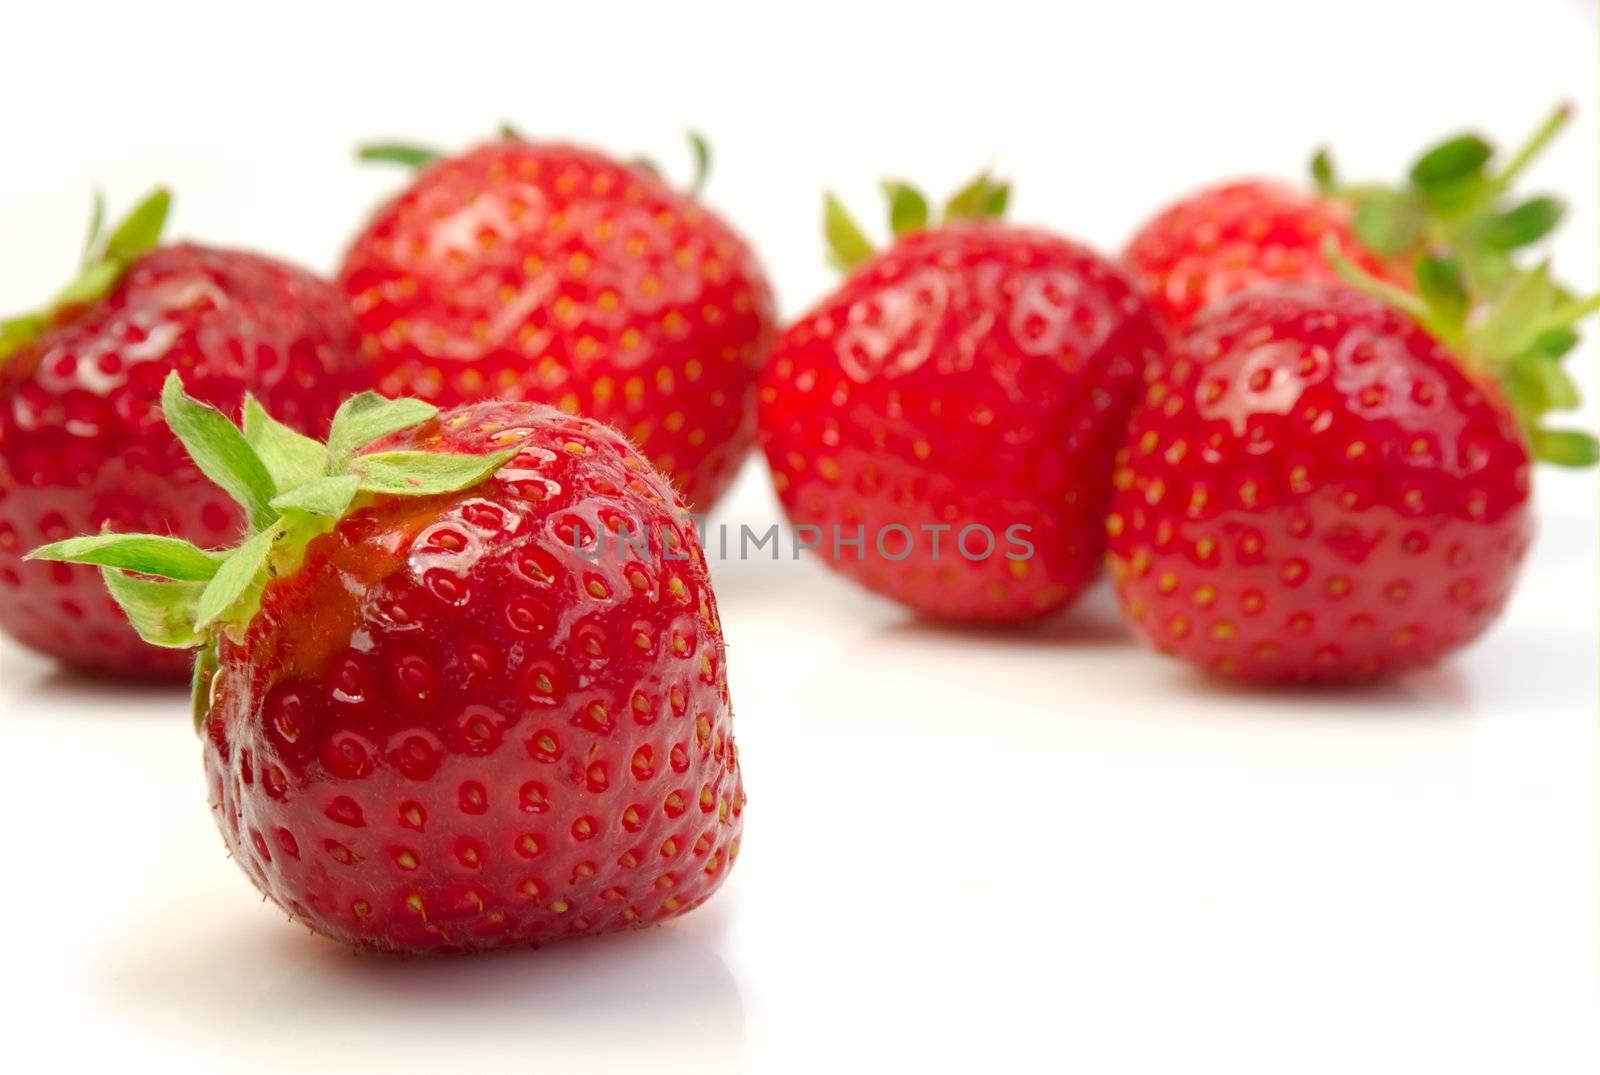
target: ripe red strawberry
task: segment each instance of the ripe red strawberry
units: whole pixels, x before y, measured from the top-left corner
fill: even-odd
[[[159,390],[167,372],[181,370],[200,397],[236,415],[247,390],[253,392],[299,430],[322,433],[341,397],[371,381],[357,355],[354,327],[337,291],[305,271],[253,254],[186,245],[155,248],[168,206],[167,194],[157,191],[105,239],[93,236],[81,276],[44,312],[0,324],[0,627],[25,644],[81,668],[120,675],[183,678],[190,664],[182,655],[150,646],[136,637],[92,570],[60,563],[23,564],[23,551],[41,542],[104,529],[175,534],[209,546],[233,538],[243,520],[235,506],[204,479],[160,420]]]
[[[770,290],[750,249],[731,229],[694,199],[669,187],[641,166],[624,164],[587,149],[506,138],[445,160],[426,152],[380,147],[373,154],[426,165],[411,186],[378,212],[347,253],[340,279],[386,395],[410,394],[443,405],[489,398],[542,401],[608,422],[629,436],[699,510],[709,509],[735,475],[753,438],[754,382],[775,328]]]
[[[1300,283],[1261,288],[1226,299],[1199,316],[1166,366],[1154,368],[1117,463],[1115,500],[1107,520],[1112,568],[1126,612],[1153,645],[1211,671],[1252,680],[1346,680],[1374,677],[1427,664],[1478,636],[1501,612],[1530,539],[1530,441],[1517,426],[1524,419],[1539,457],[1580,465],[1596,458],[1592,436],[1540,429],[1542,413],[1571,401],[1571,389],[1555,362],[1574,339],[1566,325],[1596,305],[1571,301],[1539,269],[1513,283],[1505,299],[1468,322],[1465,295],[1444,264],[1429,260],[1421,289],[1433,302],[1378,286],[1409,313],[1343,284]]]
[[[854,270],[841,287],[784,332],[762,377],[759,432],[779,495],[796,528],[815,527],[821,553],[831,566],[870,588],[930,616],[977,621],[1019,621],[1045,616],[1073,599],[1099,572],[1111,462],[1144,365],[1160,354],[1160,336],[1132,287],[1113,266],[1082,246],[1047,233],[1006,226],[989,219],[1003,209],[1007,189],[984,178],[954,197],[943,226],[926,228],[927,204],[909,187],[891,187],[895,245],[877,257],[837,203],[829,201],[828,226],[837,261]]]
[[[537,404],[484,402],[437,414],[429,404],[362,394],[339,411],[326,448],[271,422],[252,401],[245,412],[253,446],[216,413],[186,398],[174,377],[165,395],[169,419],[202,464],[240,495],[254,522],[253,536],[227,555],[144,537],[80,538],[36,551],[35,556],[104,564],[107,581],[154,642],[200,646],[195,690],[212,806],[232,855],[264,893],[317,932],[362,947],[417,952],[477,950],[643,926],[695,908],[719,886],[738,851],[744,798],[732,733],[721,631],[702,553],[668,483],[614,430]],[[633,545],[607,540],[620,526]]]
[[[1557,223],[1562,208],[1555,200],[1541,196],[1510,207],[1503,196],[1516,176],[1569,117],[1565,105],[1552,114],[1530,142],[1496,173],[1489,172],[1493,148],[1478,135],[1461,135],[1443,141],[1421,156],[1411,169],[1405,187],[1339,184],[1326,154],[1319,152],[1312,166],[1315,190],[1270,180],[1238,180],[1202,190],[1157,213],[1131,240],[1123,259],[1154,307],[1172,325],[1180,328],[1209,303],[1259,285],[1290,280],[1337,281],[1340,276],[1322,251],[1329,239],[1362,269],[1409,288],[1415,259],[1424,249],[1448,247],[1479,291],[1492,291],[1509,277],[1511,253],[1545,235]]]
[[[1403,258],[1378,259],[1355,237],[1352,205],[1274,180],[1241,180],[1202,190],[1163,210],[1135,235],[1123,258],[1153,306],[1175,327],[1182,327],[1206,306],[1233,293],[1270,283],[1295,280],[1338,281],[1338,274],[1322,255],[1322,244],[1329,236],[1370,272],[1388,276],[1404,276]]]

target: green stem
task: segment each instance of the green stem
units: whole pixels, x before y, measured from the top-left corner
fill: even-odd
[[[1490,185],[1497,192],[1506,190],[1519,174],[1545,147],[1571,117],[1573,107],[1568,103],[1564,102],[1555,109],[1494,179]]]
[[[1351,262],[1342,252],[1332,235],[1325,238],[1322,248],[1323,256],[1342,278],[1353,287],[1377,298],[1410,316],[1441,341],[1453,347],[1459,344],[1459,333],[1439,319],[1432,308],[1417,294],[1376,277]]]

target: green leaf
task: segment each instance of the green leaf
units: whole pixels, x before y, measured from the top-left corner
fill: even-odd
[[[394,163],[413,168],[421,168],[442,158],[442,153],[429,148],[412,145],[395,143],[376,143],[359,147],[357,154],[359,160],[366,162]]]
[[[1316,189],[1323,194],[1332,194],[1336,192],[1337,184],[1336,176],[1330,152],[1326,147],[1319,147],[1310,161],[1310,173]]]
[[[284,523],[280,520],[248,538],[230,554],[198,597],[193,622],[196,630],[201,631],[222,619],[248,594],[264,584],[268,557],[274,544],[284,531]]]
[[[413,398],[389,399],[369,390],[350,397],[338,409],[331,425],[327,447],[327,473],[342,472],[356,452],[383,436],[425,422],[439,412],[437,407]]]
[[[1438,316],[1451,323],[1459,325],[1465,318],[1469,308],[1469,297],[1458,263],[1452,258],[1428,254],[1418,258],[1415,269],[1415,276],[1419,293]]]
[[[126,570],[171,580],[204,582],[215,575],[226,554],[206,551],[178,538],[149,534],[106,533],[71,538],[42,546],[29,553],[27,559],[82,563]]]
[[[1008,207],[1011,188],[1009,183],[1000,183],[991,186],[984,209],[984,216],[991,219],[997,219],[1003,217]]]
[[[110,292],[125,269],[125,264],[112,260],[102,260],[90,264],[57,294],[54,305],[56,309],[87,305],[98,300]]]
[[[825,195],[824,231],[832,263],[842,271],[848,271],[871,257],[874,251],[872,246],[850,214],[832,193]]]
[[[360,489],[365,492],[394,495],[419,496],[452,492],[473,486],[486,479],[517,454],[520,449],[514,447],[487,455],[452,454],[410,451],[393,451],[360,456],[354,461],[353,468],[360,476]]]
[[[702,133],[691,129],[686,135],[690,144],[693,161],[693,169],[690,187],[691,192],[697,195],[702,191],[709,175],[711,162],[711,152],[709,142]]]
[[[1534,429],[1529,436],[1535,458],[1543,462],[1572,467],[1588,467],[1600,461],[1600,440],[1586,431]]]
[[[1449,138],[1426,151],[1412,166],[1409,174],[1411,182],[1423,191],[1445,187],[1481,175],[1484,167],[1492,154],[1492,146],[1476,135],[1466,134]]]
[[[1524,202],[1489,219],[1482,228],[1481,241],[1495,249],[1509,251],[1535,242],[1549,234],[1559,224],[1565,209],[1558,200],[1548,197],[1537,197]]]
[[[243,406],[243,431],[246,439],[273,479],[275,489],[279,495],[321,478],[326,471],[327,451],[323,444],[292,429],[273,418],[252,395],[247,394]]]
[[[1558,362],[1545,358],[1531,356],[1520,365],[1527,368],[1538,381],[1542,400],[1542,410],[1570,410],[1579,407],[1581,399],[1575,383]]]
[[[1423,240],[1426,220],[1423,208],[1415,198],[1402,192],[1376,191],[1364,195],[1356,201],[1353,227],[1357,237],[1368,250],[1381,256],[1396,256],[1412,250]]]
[[[105,205],[104,192],[96,187],[93,193],[92,208],[89,228],[83,246],[80,261],[80,269],[85,268],[100,258],[98,251],[104,227]]]
[[[1548,318],[1559,298],[1559,289],[1551,282],[1547,262],[1517,277],[1484,318],[1471,330],[1471,352],[1494,364],[1500,364],[1516,358],[1529,349],[1548,327]]]
[[[512,124],[508,121],[502,120],[498,127],[498,133],[501,139],[509,141],[526,142],[526,137]]]
[[[922,229],[927,225],[930,207],[921,192],[911,185],[897,181],[884,181],[883,188],[889,200],[889,217],[891,232],[897,237]]]
[[[35,339],[48,323],[45,317],[38,315],[23,315],[0,321],[0,363]]]
[[[1577,407],[1580,401],[1576,386],[1557,361],[1530,353],[1520,357],[1502,370],[1500,378],[1503,389],[1526,427],[1535,428],[1542,416],[1553,410],[1568,410]]]
[[[103,580],[112,597],[124,611],[135,630],[146,642],[166,648],[188,648],[201,644],[204,636],[195,629],[196,609],[205,584],[197,581],[160,581],[135,577],[113,567],[104,567],[102,571]]]
[[[120,262],[125,265],[157,245],[169,212],[171,201],[170,193],[164,189],[158,188],[149,195],[122,220],[107,238],[102,256],[103,260]]]
[[[1009,195],[1009,184],[995,182],[986,171],[976,177],[950,197],[944,206],[943,217],[944,221],[993,218],[1004,212]]]
[[[274,498],[271,505],[280,511],[297,510],[308,514],[330,517],[336,519],[343,517],[360,488],[361,479],[355,474],[343,474],[324,478],[301,485]]]
[[[634,157],[630,162],[631,166],[646,172],[651,176],[659,178],[661,174],[661,170],[658,164],[651,158],[644,156]]]
[[[177,372],[171,372],[163,385],[162,406],[167,423],[201,471],[245,508],[252,525],[259,528],[271,523],[278,515],[269,505],[276,492],[272,476],[241,430],[219,411],[188,396]]]
[[[1532,352],[1551,361],[1559,360],[1569,353],[1580,341],[1579,335],[1572,329],[1564,324],[1543,331],[1537,336],[1531,346]]]

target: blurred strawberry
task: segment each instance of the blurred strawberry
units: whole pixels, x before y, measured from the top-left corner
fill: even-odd
[[[982,176],[951,199],[941,223],[932,224],[925,198],[902,183],[889,186],[894,245],[877,255],[837,201],[828,200],[827,228],[836,263],[851,272],[842,285],[784,331],[760,382],[760,435],[779,497],[796,528],[814,528],[825,563],[859,582],[928,616],[1000,623],[1041,618],[1072,601],[1099,572],[1111,463],[1144,366],[1161,355],[1161,337],[1133,287],[1113,265],[1081,245],[1049,233],[1000,224],[1009,188]]]
[[[170,200],[158,190],[107,235],[101,235],[99,205],[80,274],[45,311],[0,322],[0,627],[28,646],[84,669],[127,676],[186,677],[191,663],[182,654],[149,646],[131,630],[91,569],[66,564],[23,563],[22,553],[34,545],[84,531],[146,531],[176,535],[207,547],[233,539],[244,519],[233,503],[205,479],[161,420],[160,389],[166,374],[181,370],[198,396],[236,417],[247,391],[264,401],[297,430],[323,433],[341,397],[369,382],[356,352],[356,334],[338,291],[305,271],[255,254],[188,245],[157,247]]]
[[[525,141],[507,131],[507,137],[450,158],[407,147],[373,147],[364,156],[410,163],[421,169],[413,184],[377,212],[347,253],[340,278],[383,393],[412,395],[443,405],[490,398],[541,401],[606,421],[628,435],[700,511],[711,507],[735,475],[753,438],[754,381],[775,330],[770,289],[748,245],[696,200],[707,157],[703,140],[694,140],[700,170],[691,195],[674,190],[640,164],[626,164],[582,147]]]
[[[1478,636],[1501,614],[1532,536],[1531,460],[1579,466],[1595,463],[1600,447],[1588,431],[1548,429],[1545,415],[1577,405],[1577,395],[1559,360],[1577,341],[1571,325],[1600,308],[1600,295],[1578,300],[1552,282],[1544,265],[1514,275],[1499,300],[1473,309],[1459,267],[1449,259],[1420,258],[1415,293],[1366,276],[1330,249],[1330,261],[1354,283],[1299,282],[1260,287],[1222,300],[1202,313],[1176,343],[1171,362],[1153,369],[1117,463],[1115,499],[1107,519],[1112,567],[1126,613],[1154,646],[1212,672],[1252,680],[1346,680],[1372,678],[1429,664]]]

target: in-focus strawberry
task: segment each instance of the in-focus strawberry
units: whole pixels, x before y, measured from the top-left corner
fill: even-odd
[[[1515,179],[1570,116],[1565,105],[1549,116],[1530,141],[1503,164],[1495,161],[1493,147],[1479,135],[1463,134],[1443,140],[1418,158],[1401,187],[1340,182],[1325,151],[1317,153],[1312,165],[1313,189],[1273,180],[1236,180],[1199,191],[1160,212],[1132,238],[1123,259],[1155,309],[1173,326],[1181,328],[1209,303],[1251,287],[1287,280],[1338,281],[1339,274],[1322,250],[1329,239],[1358,267],[1410,288],[1415,260],[1423,251],[1450,252],[1477,292],[1493,292],[1510,280],[1514,253],[1546,235],[1560,219],[1561,204],[1545,195],[1513,203],[1507,195]]]
[[[1425,257],[1419,264],[1419,296],[1366,277],[1361,287],[1313,282],[1272,285],[1233,296],[1204,311],[1175,346],[1171,363],[1153,369],[1117,464],[1115,500],[1107,520],[1112,568],[1127,615],[1154,646],[1210,671],[1251,680],[1346,680],[1371,678],[1428,664],[1481,634],[1506,603],[1531,536],[1530,458],[1582,466],[1597,457],[1592,435],[1543,428],[1544,413],[1577,402],[1557,360],[1575,341],[1570,325],[1598,305],[1572,299],[1539,268],[1515,278],[1501,300],[1469,315],[1465,286],[1449,262]]]
[[[753,437],[755,379],[774,332],[771,292],[746,242],[691,195],[673,189],[642,165],[626,164],[581,147],[524,140],[509,136],[447,159],[425,150],[375,146],[367,155],[417,164],[422,170],[409,187],[379,211],[349,249],[340,278],[385,395],[413,395],[443,405],[493,398],[541,401],[606,421],[629,436],[699,510],[709,509],[736,474]],[[696,140],[701,179],[704,175],[705,143]]]
[[[694,909],[720,885],[739,847],[744,799],[731,725],[720,624],[701,551],[669,485],[622,436],[597,422],[531,403],[480,403],[437,414],[431,404],[360,394],[338,411],[326,446],[290,432],[247,401],[243,434],[216,412],[186,397],[174,376],[164,393],[168,419],[203,468],[241,501],[253,522],[249,538],[221,554],[157,536],[86,536],[35,551],[35,557],[102,564],[107,584],[153,643],[199,648],[194,688],[212,805],[232,856],[266,895],[318,932],[362,947],[416,952],[476,950],[642,926]]]
[[[180,654],[149,646],[132,631],[91,570],[62,563],[23,563],[23,552],[34,545],[84,531],[152,531],[210,545],[233,539],[244,520],[238,509],[205,479],[161,420],[160,391],[167,373],[181,371],[198,396],[235,416],[250,391],[299,431],[324,433],[340,398],[371,383],[357,352],[355,329],[338,291],[305,271],[259,255],[185,244],[157,247],[170,199],[159,190],[103,236],[98,208],[80,275],[46,310],[0,323],[0,626],[22,643],[80,668],[123,676],[186,677],[190,663]]]
[[[930,227],[926,200],[904,184],[889,185],[894,245],[878,256],[836,201],[828,199],[826,225],[836,262],[851,273],[840,287],[784,332],[762,377],[759,434],[781,499],[798,535],[804,527],[829,565],[874,590],[929,616],[972,621],[1020,621],[1046,616],[1072,600],[1099,572],[1112,459],[1145,364],[1160,357],[1161,337],[1132,286],[1114,266],[1084,247],[1050,233],[1001,224],[1008,188],[982,176],[952,198],[941,223]]]

